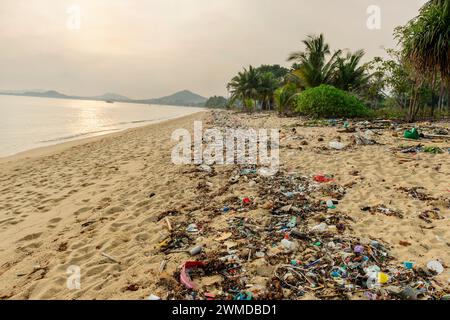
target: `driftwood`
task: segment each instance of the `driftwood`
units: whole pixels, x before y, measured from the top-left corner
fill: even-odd
[[[431,139],[443,139],[450,140],[450,135],[441,135],[431,134],[427,134],[423,136],[426,138]]]

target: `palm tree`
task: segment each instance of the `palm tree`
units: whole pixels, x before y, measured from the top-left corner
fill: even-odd
[[[231,94],[230,102],[232,103],[239,99],[245,106],[247,99],[254,99],[256,105],[256,99],[258,99],[259,91],[259,85],[260,81],[258,72],[254,67],[250,66],[248,70],[244,67],[244,71],[240,72],[228,83],[227,88]]]
[[[295,107],[295,99],[298,95],[298,91],[297,87],[295,83],[289,83],[284,86],[276,90],[274,94],[274,99],[279,113],[282,114],[292,112]]]
[[[364,50],[359,50],[353,53],[348,52],[345,58],[340,56],[337,59],[336,69],[334,74],[334,78],[332,84],[336,87],[343,90],[357,92],[362,88],[367,85],[370,75],[368,75],[366,65],[361,65],[360,63],[365,53]]]
[[[274,94],[277,89],[280,85],[280,81],[275,76],[272,72],[266,72],[259,75],[259,83],[258,90],[261,102],[262,102],[262,109],[264,110],[268,109],[270,110],[274,100]]]
[[[340,54],[340,50],[333,53],[328,61],[325,60],[331,53],[329,45],[325,43],[323,33],[318,36],[310,35],[303,43],[306,47],[305,51],[294,52],[289,56],[288,61],[297,61],[296,65],[297,69],[293,71],[293,74],[297,76],[300,80],[301,85],[306,88],[318,86],[322,84],[326,84],[331,83],[334,70],[337,62],[337,58]]]
[[[409,120],[413,121],[418,112],[420,106],[418,103],[419,90],[427,78],[431,78],[434,83],[439,74],[441,81],[441,86],[440,101],[444,101],[442,97],[445,91],[445,87],[448,87],[450,76],[450,2],[447,0],[431,0],[422,7],[419,15],[407,23],[404,27],[397,29],[397,37],[403,45],[403,53],[405,58],[409,61],[415,72],[414,76],[415,84],[413,90],[414,91],[409,108]]]

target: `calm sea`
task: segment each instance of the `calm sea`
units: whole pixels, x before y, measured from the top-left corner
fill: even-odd
[[[201,108],[122,103],[108,103],[100,101],[93,101],[58,99],[0,95],[0,157],[12,155],[23,151],[68,141],[110,133],[155,122],[179,117],[201,111]]]

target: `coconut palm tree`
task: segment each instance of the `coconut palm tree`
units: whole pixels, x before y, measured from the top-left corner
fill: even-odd
[[[353,53],[348,52],[345,57],[338,56],[337,62],[333,80],[332,79],[332,84],[336,87],[343,90],[351,92],[358,92],[362,88],[367,85],[370,76],[367,72],[367,68],[366,65],[361,65],[360,63],[365,53],[363,50],[359,50]]]
[[[277,89],[280,85],[280,80],[276,78],[274,74],[270,72],[259,73],[259,82],[258,91],[262,105],[262,109],[264,110],[268,109],[272,109],[274,98],[274,94]]]
[[[276,90],[274,94],[274,99],[279,113],[282,114],[288,113],[293,111],[295,107],[295,99],[298,95],[298,89],[295,83],[289,83]]]
[[[403,47],[403,52],[404,56],[409,62],[415,71],[414,76],[415,83],[413,96],[409,108],[409,120],[413,121],[419,110],[418,97],[420,88],[428,77],[433,83],[439,74],[441,81],[441,94],[440,101],[444,101],[442,97],[445,92],[445,87],[448,87],[450,76],[450,2],[447,0],[431,0],[422,7],[418,16],[409,21],[406,26],[397,29],[397,37],[400,41]]]
[[[255,100],[255,108],[256,106],[256,100],[258,99],[260,83],[259,74],[254,67],[250,66],[249,69],[244,68],[244,71],[240,72],[228,83],[227,88],[231,95],[230,101],[232,103],[239,99],[244,103],[249,99]]]
[[[303,43],[306,48],[305,51],[294,52],[289,56],[288,61],[296,61],[295,65],[298,69],[294,70],[292,73],[300,79],[301,86],[305,87],[305,88],[318,86],[322,84],[327,84],[331,83],[334,71],[337,63],[337,59],[341,51],[337,51],[331,55],[331,51],[329,46],[325,41],[322,33],[318,36],[310,35]],[[327,62],[327,56],[331,56]]]

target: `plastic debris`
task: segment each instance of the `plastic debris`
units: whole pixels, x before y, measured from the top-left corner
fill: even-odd
[[[416,128],[412,128],[414,129],[406,130],[404,133],[404,138],[409,139],[418,140],[420,137],[420,135],[417,129]]]
[[[320,224],[315,226],[310,229],[311,232],[324,232],[328,229],[328,225],[326,223],[322,223]]]
[[[253,296],[251,292],[246,292],[242,293],[238,293],[234,298],[234,300],[252,300],[253,298]]]
[[[358,245],[357,244],[354,248],[354,252],[358,254],[360,254],[364,253],[364,246]]]
[[[419,291],[415,289],[408,286],[403,290],[401,291],[399,295],[402,299],[407,300],[417,300],[420,293]]]
[[[282,247],[283,247],[286,251],[291,252],[298,248],[297,247],[296,243],[291,241],[287,239],[283,239],[281,242]]]
[[[314,181],[321,183],[326,183],[330,182],[334,180],[333,177],[325,175],[317,175],[313,177]]]
[[[370,130],[367,130],[363,133],[359,132],[354,135],[355,143],[358,145],[373,145],[377,143],[375,139],[374,138],[374,132]]]
[[[265,257],[265,253],[260,251],[259,251],[255,253],[255,257],[260,258],[264,258]]]
[[[204,296],[205,296],[207,300],[212,301],[210,300],[215,300],[216,296],[215,294],[211,293],[205,293]]]
[[[328,200],[327,199],[326,204],[329,209],[336,209],[336,207],[333,200]]]
[[[444,269],[444,268],[440,262],[436,260],[432,260],[427,263],[427,267],[430,271],[434,272],[439,275],[439,274],[443,273]]]
[[[390,279],[389,275],[386,274],[382,272],[379,272],[378,275],[378,282],[381,284],[386,284]]]
[[[204,172],[208,173],[212,173],[213,169],[208,165],[204,164],[200,165],[199,165],[198,169]]]
[[[258,172],[254,169],[245,169],[241,171],[241,175],[246,175],[255,174]]]
[[[202,252],[203,248],[202,246],[196,246],[189,250],[189,254],[192,256],[199,254]]]
[[[195,233],[199,231],[197,225],[195,223],[188,225],[188,227],[186,229],[186,231],[191,233]]]
[[[296,226],[297,222],[297,218],[294,216],[292,216],[290,221],[287,225],[288,228],[294,228]]]
[[[414,263],[412,262],[403,262],[404,267],[409,270],[413,269],[414,265]]]
[[[336,141],[332,141],[329,143],[329,147],[332,149],[338,150],[342,150],[346,148],[347,145],[341,142]]]
[[[181,283],[185,285],[188,289],[195,289],[197,288],[197,284],[193,282],[189,274],[189,273],[191,269],[202,268],[205,266],[203,262],[193,261],[188,261],[183,264],[183,265],[180,272],[180,279]]]

